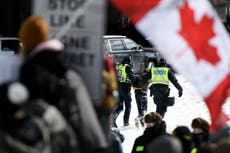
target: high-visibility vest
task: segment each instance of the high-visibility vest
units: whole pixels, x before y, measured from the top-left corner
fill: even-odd
[[[128,76],[126,72],[126,67],[129,65],[127,64],[124,65],[122,64],[118,65],[116,67],[118,79],[119,82],[126,83],[131,83],[131,81],[128,77]]]
[[[198,149],[197,148],[193,148],[190,153],[197,153]]]
[[[138,152],[143,152],[144,150],[144,146],[137,146],[135,151]]]
[[[155,84],[162,84],[169,85],[169,80],[168,76],[169,68],[165,67],[153,67],[151,70],[151,76],[150,85]]]

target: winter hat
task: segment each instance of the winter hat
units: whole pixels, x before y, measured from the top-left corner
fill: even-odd
[[[23,56],[27,56],[31,51],[32,50],[40,43],[46,41],[48,37],[48,27],[46,22],[42,17],[36,16],[32,16],[28,18],[22,23],[22,24],[19,31],[19,37],[21,40],[23,44],[23,50],[22,52]]]
[[[193,129],[202,129],[204,131],[209,131],[210,127],[210,124],[204,119],[199,117],[194,119],[193,118],[191,125]]]
[[[187,141],[191,140],[191,132],[189,128],[185,126],[180,126],[176,127],[173,131],[173,135],[177,137],[182,140],[187,140]]]
[[[173,130],[173,131],[172,135],[176,137],[181,141],[183,148],[183,152],[186,153],[191,152],[193,144],[192,139],[192,135],[190,129],[186,126],[179,126],[177,127]]]
[[[165,135],[161,136],[156,139],[148,144],[147,145],[146,147],[147,153],[182,153],[183,151],[182,152],[182,147],[181,142],[176,138],[168,135]]]
[[[162,122],[162,117],[159,113],[151,112],[153,113],[146,114],[144,120],[146,124],[147,128],[148,126],[152,126],[157,123],[158,123],[158,124]]]

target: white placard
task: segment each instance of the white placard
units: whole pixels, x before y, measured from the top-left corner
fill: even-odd
[[[69,61],[74,69],[78,71],[81,75],[87,86],[93,100],[97,104],[101,102],[102,91],[101,86],[101,74],[103,63],[102,57],[103,53],[102,44],[102,36],[104,33],[105,18],[106,2],[108,1],[102,0],[33,0],[33,14],[41,16],[45,18],[48,23],[49,27],[50,38],[57,38],[61,40],[64,44],[70,56]]]

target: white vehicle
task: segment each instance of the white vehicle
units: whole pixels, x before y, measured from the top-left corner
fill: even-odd
[[[0,37],[0,55],[5,55],[9,56],[10,55],[14,55],[19,52],[20,43],[20,39],[15,37]]]

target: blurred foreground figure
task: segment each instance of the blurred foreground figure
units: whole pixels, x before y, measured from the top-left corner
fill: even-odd
[[[147,149],[146,153],[183,153],[181,142],[176,138],[168,135],[164,135],[159,137],[158,138],[147,145]]]
[[[105,151],[105,153],[123,153],[122,146],[121,144],[124,140],[124,136],[118,131],[117,130],[113,131],[111,130],[112,118],[112,114],[114,110],[115,106],[118,101],[118,92],[117,77],[114,62],[111,57],[107,56],[109,55],[104,55],[103,61],[104,63],[104,68],[102,72],[102,77],[103,81],[102,84],[102,88],[104,92],[103,98],[101,104],[96,106],[97,114],[100,122],[104,131],[109,146]]]
[[[86,153],[99,152],[108,146],[102,129],[99,122],[89,94],[83,81],[79,75],[68,67],[66,63],[66,58],[63,45],[57,40],[47,40],[48,36],[48,30],[46,22],[43,18],[36,16],[31,16],[22,25],[19,32],[19,36],[23,44],[22,54],[25,60],[20,71],[20,81],[25,84],[29,91],[31,100],[40,98],[46,100],[49,104],[53,105],[59,109],[74,131],[78,140],[81,152]]]
[[[21,83],[12,81],[5,83],[0,86],[0,94],[1,98],[0,109],[0,152],[3,153],[64,153],[80,153],[77,141],[73,131],[69,125],[59,111],[54,107],[50,105],[41,99],[39,99],[32,101],[28,101],[29,95],[28,91]]]

